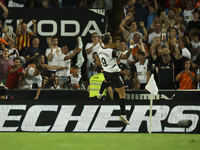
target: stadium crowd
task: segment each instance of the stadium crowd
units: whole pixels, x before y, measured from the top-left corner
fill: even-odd
[[[117,64],[121,70],[120,74],[124,82],[125,89],[136,89],[134,90],[144,89],[152,73],[154,73],[157,84],[159,89],[199,89],[200,73],[199,67],[200,65],[200,43],[199,39],[200,27],[200,0],[126,0],[126,4],[124,7],[124,15],[119,26],[118,30],[120,37],[115,39],[113,48],[124,54],[132,47],[132,55],[126,60],[117,59]],[[27,31],[27,25],[21,18],[19,22],[16,31],[17,40],[12,39],[10,35],[7,34],[7,30],[4,23],[9,13],[9,7],[38,7],[51,8],[55,7],[80,8],[108,8],[108,11],[112,13],[114,8],[112,0],[69,0],[65,1],[59,0],[25,0],[17,1],[13,0],[5,1],[1,0],[0,5],[4,12],[0,17],[0,30],[1,34],[0,42],[1,46],[0,67],[0,79],[3,85],[9,89],[31,89],[38,88],[37,93],[34,99],[38,99],[41,89],[87,89],[91,93],[93,89],[100,88],[93,85],[94,80],[90,80],[93,75],[103,81],[101,66],[97,53],[99,48],[104,46],[101,39],[101,36],[96,33],[91,33],[91,43],[83,43],[81,37],[77,37],[77,44],[74,50],[69,51],[67,46],[59,47],[58,37],[54,36],[46,37],[47,48],[43,49],[39,48],[40,40],[37,36],[37,30],[36,21],[32,19],[33,31]],[[81,70],[84,60],[83,53],[87,55],[86,64],[86,68],[83,72],[87,72],[87,84],[83,85]],[[74,57],[77,57],[77,62],[75,63],[70,60]],[[110,97],[113,97],[112,88],[109,88]],[[90,93],[90,95],[98,95],[98,90],[96,94]],[[108,18],[111,15],[108,13]]]

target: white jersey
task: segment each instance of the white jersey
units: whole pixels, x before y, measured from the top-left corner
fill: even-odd
[[[58,57],[58,66],[68,67],[68,69],[65,69],[59,70],[56,72],[56,76],[66,76],[66,77],[70,75],[71,65],[71,59],[65,60],[63,59],[67,56],[68,56],[74,52],[72,51],[70,51],[66,54],[68,55],[66,55],[61,52]]]
[[[147,83],[147,75],[148,65],[148,61],[145,60],[144,64],[142,65],[140,65],[140,62],[138,62],[135,64],[137,72],[137,77],[140,84]]]
[[[186,27],[188,26],[188,23],[194,19],[193,16],[192,11],[193,13],[194,9],[192,10],[186,10],[188,9],[184,10],[183,15]]]
[[[52,60],[50,61],[48,61],[48,65],[51,66],[58,66],[58,57],[61,52],[61,48],[59,46],[58,48],[58,55],[56,52],[56,48],[53,48],[52,55]],[[46,56],[48,56],[50,54],[51,50],[51,48],[47,48],[49,49],[46,49]],[[57,71],[57,69],[47,69],[50,71]]]
[[[116,60],[116,58],[120,58],[121,54],[121,52],[119,51],[108,48],[100,48],[98,52],[98,57],[100,58],[101,64],[102,62],[103,71],[111,73],[118,72],[122,71],[121,70],[118,66]]]
[[[135,61],[133,55],[131,53],[129,57],[126,61],[126,59],[120,59],[120,61],[126,65],[128,67],[130,67],[128,63],[127,64],[127,60],[128,60],[132,61],[130,62]],[[128,51],[127,49],[126,51],[122,52],[121,53],[125,55]]]
[[[25,79],[25,85],[22,85],[26,88],[31,88],[32,86],[32,84],[37,83],[38,87],[41,87],[42,85],[42,79],[41,75],[35,76],[33,74],[35,70],[34,68],[30,68],[28,71],[27,77],[25,77],[24,81]]]

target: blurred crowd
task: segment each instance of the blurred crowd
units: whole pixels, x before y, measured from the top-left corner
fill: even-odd
[[[200,65],[200,43],[199,39],[200,27],[200,0],[125,0],[126,4],[123,8],[123,16],[119,25],[118,34],[118,38],[113,39],[113,43],[112,47],[124,54],[131,48],[133,53],[127,60],[117,59],[117,64],[121,70],[120,74],[124,82],[125,89],[136,89],[134,90],[144,89],[152,73],[154,74],[159,89],[199,89],[200,73],[199,67]],[[115,7],[112,0],[0,0],[0,5],[4,12],[0,16],[0,42],[1,46],[0,61],[0,76],[1,84],[9,89],[38,89],[35,98],[38,99],[41,89],[87,89],[89,93],[93,90],[91,84],[95,85],[96,80],[90,81],[91,77],[101,78],[102,72],[97,53],[99,48],[104,46],[101,40],[101,36],[96,33],[91,33],[91,42],[87,43],[82,43],[81,37],[77,37],[77,45],[73,50],[69,50],[67,45],[59,47],[58,37],[54,36],[46,37],[46,49],[39,48],[40,40],[37,36],[37,30],[36,21],[32,19],[33,31],[27,31],[27,25],[21,18],[15,31],[17,38],[16,42],[8,33],[4,23],[9,13],[9,7],[33,7],[56,8],[105,8],[113,14]],[[86,62],[86,67],[84,71],[87,75],[86,84],[83,84],[81,70],[84,61]],[[70,60],[74,57],[77,57],[77,62],[75,63]],[[86,61],[83,56],[84,52],[87,57]],[[107,13],[108,19],[112,20]]]

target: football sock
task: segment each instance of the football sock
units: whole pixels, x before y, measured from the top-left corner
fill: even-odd
[[[120,103],[120,104],[121,113],[120,111],[121,115],[126,115],[125,106],[125,98],[121,98],[123,99],[119,99]]]

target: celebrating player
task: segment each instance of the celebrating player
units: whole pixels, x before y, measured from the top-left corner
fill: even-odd
[[[103,72],[105,79],[102,83],[101,88],[99,92],[98,98],[100,99],[104,90],[108,85],[109,83],[113,83],[112,84],[117,92],[118,92],[120,100],[120,106],[121,112],[119,119],[125,123],[125,124],[129,124],[129,123],[126,117],[125,102],[125,97],[126,95],[123,81],[121,77],[119,72],[121,71],[118,66],[116,60],[116,58],[124,59],[128,59],[132,51],[133,47],[133,41],[131,41],[131,45],[129,50],[125,55],[121,53],[122,52],[110,48],[110,47],[112,43],[112,38],[110,34],[111,33],[106,33],[102,36],[102,40],[104,44],[104,48],[100,48],[98,52],[98,56],[101,62],[103,68]]]

